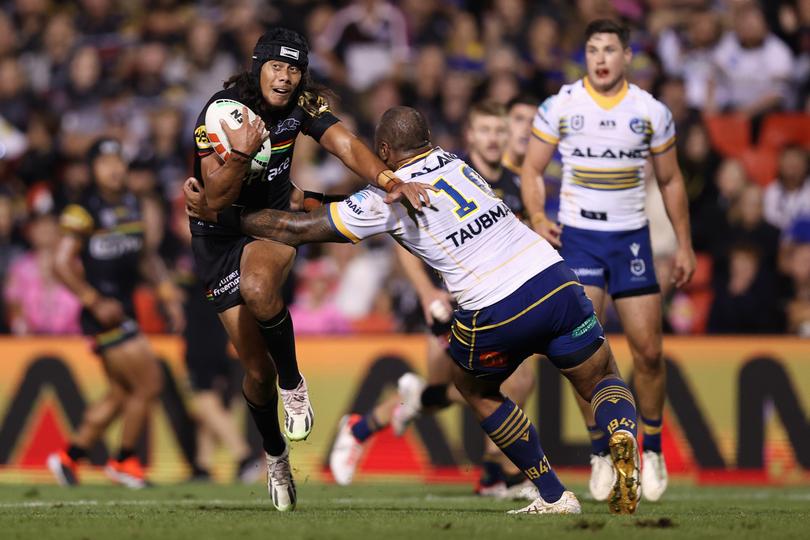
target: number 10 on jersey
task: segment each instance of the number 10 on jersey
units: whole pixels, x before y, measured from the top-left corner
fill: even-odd
[[[438,178],[432,185],[448,196],[455,202],[457,206],[454,210],[454,212],[460,220],[462,219],[479,208],[473,200],[466,200],[463,195],[442,178]]]

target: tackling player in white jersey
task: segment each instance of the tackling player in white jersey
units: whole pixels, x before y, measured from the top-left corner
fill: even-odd
[[[524,203],[534,229],[559,249],[562,256],[577,275],[601,320],[604,313],[606,291],[612,296],[633,355],[635,385],[644,435],[642,491],[649,500],[658,500],[667,486],[667,472],[661,449],[660,435],[665,394],[665,366],[662,354],[662,321],[660,288],[656,279],[645,210],[644,165],[650,158],[666,209],[678,239],[672,279],[678,288],[689,282],[696,265],[691,242],[687,197],[676,157],[674,124],[670,111],[651,95],[626,81],[625,71],[631,59],[627,29],[610,20],[596,20],[586,28],[586,77],[561,89],[538,108],[533,125],[533,137],[520,175]],[[608,454],[607,434],[597,427],[586,401],[578,400],[592,438],[592,462],[591,492],[598,501],[608,497],[615,478]],[[560,199],[559,225],[547,219],[543,211],[544,185],[536,181],[552,158],[557,147],[563,159],[563,177]]]
[[[485,432],[538,489],[540,496],[517,513],[580,513],[580,505],[574,494],[563,487],[544,455],[535,428],[520,408],[500,392],[501,383],[531,354],[544,354],[573,384],[582,397],[592,404],[597,425],[610,434],[610,450],[616,479],[608,507],[615,513],[633,513],[640,498],[635,404],[626,384],[621,378],[591,304],[575,276],[550,244],[517,219],[469,164],[431,144],[426,120],[417,110],[398,106],[384,113],[375,133],[376,154],[406,182],[425,182],[434,188],[429,206],[418,211],[407,205],[385,205],[383,192],[371,186],[340,202],[302,214],[265,209],[242,216],[243,233],[294,245],[308,242],[357,241],[385,232],[440,273],[459,307],[455,312],[450,343],[454,383],[478,417]]]

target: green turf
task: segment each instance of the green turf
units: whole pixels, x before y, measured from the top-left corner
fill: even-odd
[[[773,489],[672,487],[662,503],[643,502],[635,516],[611,516],[605,505],[584,499],[582,516],[510,516],[504,512],[521,504],[470,497],[467,485],[359,485],[346,488],[314,484],[300,486],[298,511],[284,514],[274,511],[261,485],[250,486],[190,485],[164,486],[136,492],[107,486],[85,486],[66,490],[53,486],[0,486],[0,539],[55,539],[172,540],[218,538],[233,540],[345,539],[358,540],[418,539],[510,540],[518,538],[549,539],[574,537],[613,538],[732,538],[736,540],[762,538],[810,538],[810,488]]]

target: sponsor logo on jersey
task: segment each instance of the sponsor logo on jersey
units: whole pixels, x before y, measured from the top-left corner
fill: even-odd
[[[92,236],[88,243],[88,249],[91,257],[98,260],[112,260],[123,256],[130,253],[138,252],[142,249],[143,243],[143,237],[116,233],[110,234],[101,234]]]
[[[297,129],[300,125],[300,120],[293,118],[286,118],[277,124],[274,130],[274,134],[277,135],[287,131],[293,131]]]
[[[291,163],[290,157],[287,157],[279,166],[267,169],[266,181],[269,182],[273,180],[277,176],[285,171],[290,167]]]
[[[279,55],[282,56],[298,60],[299,58],[299,51],[293,48],[282,46],[280,47]]]
[[[215,288],[209,291],[207,295],[210,300],[223,295],[231,293],[239,287],[240,279],[239,270],[234,270],[220,280]]]
[[[629,126],[632,131],[637,134],[643,134],[645,131],[647,122],[640,118],[634,118],[630,120]]]
[[[629,246],[629,248],[634,257],[638,257],[641,245],[635,242]]]
[[[344,201],[347,206],[354,214],[358,215],[362,215],[364,212],[362,208],[361,209],[360,204],[367,196],[363,191],[356,193],[349,198]]]
[[[571,118],[570,125],[572,130],[577,131],[581,130],[584,126],[584,117],[581,115],[573,115]]]
[[[436,166],[430,167],[426,164],[422,169],[411,173],[411,178],[425,175],[442,168],[443,167],[454,160],[458,159],[457,156],[448,152],[441,153],[437,153],[432,156],[436,158]]]
[[[506,366],[507,362],[507,357],[504,352],[496,351],[489,352],[484,352],[479,355],[479,361],[482,367],[489,368],[497,368]]]
[[[599,121],[599,128],[602,129],[615,129],[616,125],[616,124],[615,120],[609,119],[604,119]]]
[[[471,240],[500,221],[502,219],[512,214],[511,210],[507,207],[505,203],[501,203],[479,216],[473,221],[469,223],[447,236],[445,240],[451,240],[455,247],[460,247],[467,241]]]
[[[579,277],[600,277],[604,275],[604,268],[572,268],[572,271]]]
[[[572,152],[572,156],[577,157],[602,158],[613,159],[646,159],[646,151],[644,148],[632,149],[613,149],[607,148],[603,150],[595,150],[589,147],[583,148],[585,149],[574,148]]]

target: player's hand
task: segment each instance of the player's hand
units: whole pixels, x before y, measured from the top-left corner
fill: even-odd
[[[227,138],[231,148],[248,155],[252,156],[259,150],[267,134],[264,122],[258,115],[252,122],[248,121],[249,115],[247,107],[242,108],[243,121],[240,127],[236,129],[230,128],[224,120],[220,120],[220,124]]]
[[[562,230],[558,224],[548,218],[543,214],[534,214],[531,219],[531,224],[533,229],[553,246],[556,248],[561,248],[561,242],[560,238]]]
[[[122,304],[118,301],[112,298],[106,297],[101,297],[90,306],[89,310],[96,320],[105,328],[113,328],[123,323],[126,317]]]
[[[423,205],[431,208],[430,197],[427,190],[438,192],[439,190],[430,185],[417,182],[400,182],[395,185],[384,199],[387,204],[391,204],[399,201],[403,202],[407,201],[416,211],[420,211]]]
[[[436,322],[446,323],[452,318],[453,314],[452,296],[447,291],[437,288],[433,288],[420,296],[420,301],[425,319],[428,326],[432,325]]]
[[[679,248],[675,255],[672,277],[672,281],[678,289],[689,283],[696,269],[696,259],[694,251],[690,246],[686,248]]]
[[[211,222],[217,222],[217,213],[208,207],[204,187],[195,177],[188,177],[183,185],[183,191],[185,200],[186,214],[190,217]]]

